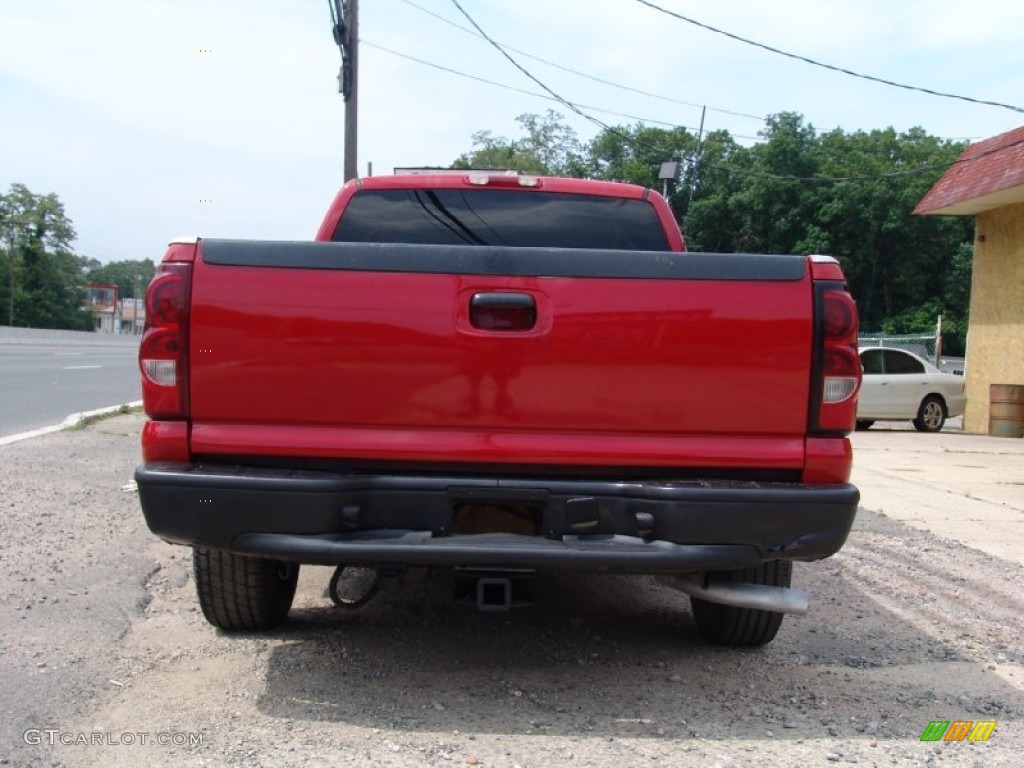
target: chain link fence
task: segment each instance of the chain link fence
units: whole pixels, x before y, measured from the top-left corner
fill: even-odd
[[[907,334],[888,334],[861,332],[859,336],[859,344],[860,348],[871,347],[889,347],[901,349],[911,352],[923,358],[945,372],[963,376],[965,369],[965,358],[941,355],[940,338],[937,333]]]
[[[861,332],[859,336],[859,346],[864,347],[874,346],[885,347],[892,347],[906,350],[934,363],[938,339],[936,333],[916,334],[876,334]]]

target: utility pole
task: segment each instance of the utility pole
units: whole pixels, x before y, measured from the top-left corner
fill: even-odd
[[[338,77],[339,89],[345,103],[344,181],[347,181],[358,176],[357,163],[358,108],[358,0],[329,0],[333,25],[332,30],[335,42],[341,50],[342,62]]]
[[[688,230],[693,199],[695,193],[698,180],[703,136],[706,111],[706,106],[703,106],[701,116],[699,129],[693,163],[691,164],[690,187],[685,215],[684,216],[683,228],[684,236],[688,234]]]
[[[23,226],[24,214],[23,211],[16,222],[13,204],[9,206],[4,205],[1,211],[7,220],[7,255],[9,279],[8,294],[8,325],[14,328],[15,312],[16,270],[16,226]]]
[[[9,282],[8,313],[8,325],[14,327],[14,313],[16,284],[15,269],[15,259],[14,230],[13,221],[11,221],[8,228],[8,260]]]

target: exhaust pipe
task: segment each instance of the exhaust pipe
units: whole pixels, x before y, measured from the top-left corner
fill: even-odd
[[[808,594],[806,590],[712,579],[705,584],[701,574],[670,574],[657,577],[659,583],[710,603],[715,603],[740,608],[801,615],[806,614],[808,607]]]

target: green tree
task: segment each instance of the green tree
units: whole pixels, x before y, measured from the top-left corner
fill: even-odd
[[[817,135],[813,125],[805,125],[802,116],[795,113],[783,113],[767,118],[765,127],[759,134],[765,140],[750,148],[748,174],[733,204],[739,208],[741,249],[769,253],[791,253],[796,251],[798,243],[806,239],[820,201],[818,186],[800,180],[817,176],[818,166],[813,150],[817,141]]]
[[[970,244],[972,223],[968,219],[912,216],[913,208],[961,151],[963,146],[927,135],[920,127],[899,135],[892,129],[845,134],[837,129],[824,137],[820,150],[824,175],[862,177],[832,186],[820,210],[820,223],[833,234],[833,253],[840,258],[861,312],[863,326],[877,330],[883,322],[936,299],[948,307],[948,312],[960,320],[966,319],[967,301],[945,296],[951,283],[958,255]],[[961,290],[963,298],[970,291],[968,269],[964,285]],[[904,173],[921,168],[930,169],[924,172]],[[934,327],[935,318],[933,314],[927,327]]]
[[[573,129],[565,124],[563,116],[554,110],[548,110],[545,115],[523,114],[515,118],[525,133],[520,139],[511,140],[505,137],[495,136],[489,130],[481,130],[472,135],[473,150],[462,155],[451,164],[454,169],[501,169],[549,175],[578,177],[584,175],[586,168],[582,145]]]
[[[87,259],[83,261],[86,283],[107,283],[117,285],[119,298],[144,298],[145,290],[155,273],[155,264],[148,259],[115,261],[103,264],[93,259]]]
[[[704,137],[699,152],[694,155],[687,170],[684,189],[672,199],[678,201],[676,211],[682,211],[682,224],[689,249],[716,252],[730,252],[741,250],[738,236],[741,225],[741,211],[731,203],[747,179],[741,172],[751,165],[750,152],[736,143],[726,130],[712,131]]]
[[[691,160],[696,144],[696,138],[683,127],[668,129],[648,126],[638,123],[632,126],[617,126],[606,129],[599,133],[590,144],[589,155],[591,175],[607,180],[626,182],[656,188],[661,186],[658,175],[662,163],[673,161],[677,162]]]
[[[70,248],[76,233],[56,194],[37,195],[21,184],[12,184],[8,193],[0,197],[0,227],[6,252],[4,289],[8,323],[14,325],[71,329],[85,329],[91,326],[91,318],[81,311],[80,262]]]
[[[691,247],[725,251],[758,251],[770,253],[828,253],[838,257],[860,308],[863,327],[878,330],[886,319],[901,317],[900,324],[931,315],[926,328],[934,327],[936,308],[944,314],[953,347],[958,346],[958,328],[966,327],[971,221],[962,219],[912,216],[913,208],[962,149],[962,145],[936,138],[917,128],[901,134],[891,128],[850,134],[838,129],[820,135],[796,113],[786,113],[768,118],[761,143],[749,148],[728,148],[717,160],[702,159],[702,182],[695,187],[691,218],[685,234]]]

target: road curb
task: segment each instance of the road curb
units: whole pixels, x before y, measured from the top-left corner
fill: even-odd
[[[142,406],[142,400],[106,407],[89,411],[72,413],[59,424],[49,426],[8,436],[0,437],[0,446],[7,445],[57,432],[77,426],[88,419],[115,413],[126,407],[133,408]]]
[[[133,334],[113,334],[84,331],[78,331],[0,326],[0,346],[8,345],[15,346],[96,346],[101,347],[138,345],[141,341],[142,336]]]

